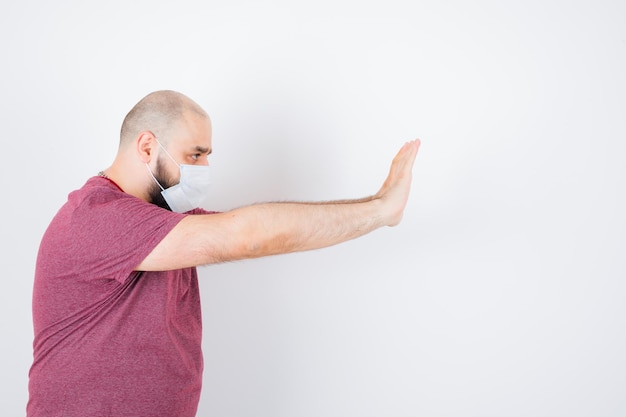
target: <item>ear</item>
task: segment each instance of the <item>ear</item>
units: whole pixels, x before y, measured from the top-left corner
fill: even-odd
[[[149,163],[154,155],[156,150],[157,144],[155,135],[149,131],[143,131],[137,136],[136,143],[136,147],[137,153],[142,163]]]

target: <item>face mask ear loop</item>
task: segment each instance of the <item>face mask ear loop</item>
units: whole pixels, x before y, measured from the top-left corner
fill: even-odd
[[[168,152],[158,139],[158,138],[155,137],[155,139],[159,145],[169,158],[180,168],[180,163],[179,165],[176,161]]]
[[[158,181],[153,174],[150,169],[150,168],[146,162],[145,165],[150,175],[156,183],[161,189],[163,191],[165,190]]]

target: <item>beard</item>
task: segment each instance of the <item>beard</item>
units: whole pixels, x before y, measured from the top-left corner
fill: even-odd
[[[153,175],[160,185],[165,189],[166,189],[176,184],[170,177],[167,173],[163,164],[161,158],[157,158],[156,171]],[[149,202],[158,206],[165,209],[172,211],[170,207],[165,200],[161,194],[162,190],[156,183],[152,183],[152,185],[149,190]]]

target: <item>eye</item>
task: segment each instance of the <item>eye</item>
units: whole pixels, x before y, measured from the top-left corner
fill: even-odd
[[[195,161],[199,160],[197,159],[203,154],[198,153],[194,154],[190,157]]]

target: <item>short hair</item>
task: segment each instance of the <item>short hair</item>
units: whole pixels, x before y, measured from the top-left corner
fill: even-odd
[[[170,90],[160,90],[151,93],[140,100],[130,111],[126,116],[122,124],[120,135],[120,146],[131,143],[142,131],[150,131],[161,140],[164,142],[169,142],[169,132],[173,128],[180,122],[184,120],[184,115],[189,112],[199,115],[208,119],[208,114],[196,103],[184,94]]]

